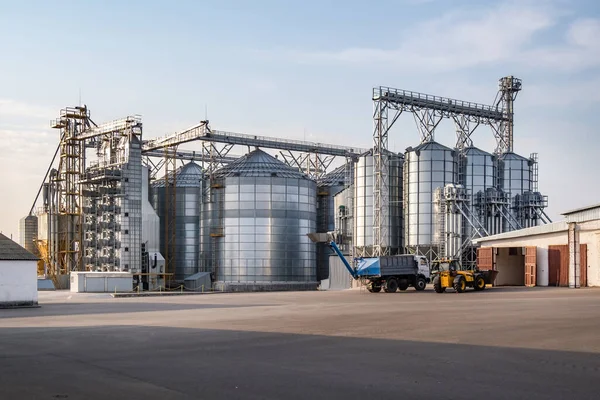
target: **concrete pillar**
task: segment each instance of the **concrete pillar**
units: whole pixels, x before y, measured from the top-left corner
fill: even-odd
[[[568,223],[568,235],[569,257],[569,288],[580,288],[580,247],[579,228],[576,223]]]

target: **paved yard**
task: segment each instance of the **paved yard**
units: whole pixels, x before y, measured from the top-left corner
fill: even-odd
[[[550,288],[498,288],[481,292],[435,294],[430,288],[423,293],[412,290],[394,294],[372,294],[362,291],[230,294],[114,299],[107,295],[73,294],[66,292],[40,292],[41,309],[0,310],[0,399],[220,399],[369,399],[373,398],[418,399],[444,398],[463,399],[597,399],[600,385],[600,290],[590,289],[573,290]]]

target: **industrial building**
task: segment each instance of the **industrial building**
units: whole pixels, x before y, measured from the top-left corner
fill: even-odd
[[[38,305],[37,268],[37,264],[39,257],[28,251],[12,240],[4,235],[0,233],[0,308],[17,307],[26,307]]]
[[[492,269],[500,271],[496,279],[495,285],[563,286],[574,288],[590,286],[600,286],[600,205],[592,205],[563,213],[564,220],[541,226],[527,228],[477,239],[473,241],[480,246],[478,264],[481,269]]]
[[[98,274],[131,273],[134,287],[144,290],[167,289],[208,274],[214,290],[312,290],[330,275],[328,246],[312,244],[306,235],[312,232],[334,232],[342,250],[351,257],[419,253],[429,258],[456,257],[473,266],[477,260],[473,239],[551,222],[544,211],[548,201],[537,188],[537,154],[526,158],[513,152],[513,104],[522,82],[511,76],[500,79],[498,93],[492,106],[385,87],[373,89],[373,148],[367,149],[213,130],[207,120],[181,132],[150,140],[143,139],[141,118],[134,116],[98,125],[92,120],[87,106],[66,108],[52,126],[60,131],[60,142],[31,210],[22,222],[28,245],[34,244],[44,262],[37,273],[51,277],[57,287],[67,287],[72,270]],[[391,128],[402,113],[413,114],[421,140],[401,154],[392,152],[386,147]],[[471,136],[478,126],[488,126],[496,139],[497,147],[489,152],[474,146]],[[435,129],[442,120],[452,120],[456,128],[458,142],[445,145],[435,141]],[[198,144],[196,151],[182,149],[185,143]],[[243,155],[232,155],[245,148]]]

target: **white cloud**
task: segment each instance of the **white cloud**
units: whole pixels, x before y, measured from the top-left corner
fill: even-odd
[[[523,54],[523,59],[531,66],[554,69],[565,72],[580,70],[600,65],[600,43],[597,38],[600,37],[600,19],[593,19],[587,18],[573,21],[569,26],[565,34],[564,43],[552,46],[549,46],[533,49]]]
[[[522,49],[530,44],[535,34],[554,25],[559,15],[558,11],[551,7],[535,7],[520,3],[503,3],[491,10],[480,9],[455,11],[438,18],[405,28],[398,36],[403,39],[395,49],[352,47],[332,52],[319,51],[315,52],[296,51],[288,52],[288,56],[295,61],[305,63],[336,63],[369,64],[386,63],[405,70],[453,70],[512,59]]]
[[[515,65],[550,69],[558,68],[564,71],[573,71],[600,65],[600,45],[597,39],[600,35],[600,19],[589,18],[572,21],[563,35],[561,43],[544,46],[536,45],[537,36],[559,26],[561,19],[570,16],[568,8],[560,8],[553,2],[519,2],[507,1],[491,9],[480,8],[456,10],[437,18],[407,27],[399,33],[400,42],[395,48],[351,47],[334,51],[277,50],[277,57],[282,54],[296,63],[311,64],[375,66],[379,64],[395,68],[399,71],[416,71],[423,72],[454,71],[467,68],[504,63]]]
[[[0,117],[22,117],[51,119],[56,116],[56,111],[49,107],[25,103],[10,99],[0,99]]]

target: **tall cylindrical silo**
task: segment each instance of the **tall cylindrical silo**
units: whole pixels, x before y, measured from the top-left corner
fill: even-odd
[[[37,247],[36,242],[38,238],[38,217],[34,215],[29,215],[22,218],[19,222],[19,243],[27,250],[35,255],[40,255]]]
[[[532,183],[533,161],[529,159],[514,153],[505,153],[500,156],[499,164],[500,172],[500,186],[505,193],[509,196],[510,202],[510,212],[514,220],[518,222],[521,227],[528,226],[528,221],[523,220],[519,208],[519,201],[524,194],[532,191]],[[505,223],[504,231],[509,231],[513,229],[509,223]]]
[[[455,151],[436,142],[432,141],[423,143],[416,147],[407,149],[405,156],[404,169],[404,195],[405,235],[406,247],[410,250],[429,257],[437,257],[437,247],[441,239],[436,236],[436,225],[433,194],[437,188],[444,187],[448,184],[455,184],[458,180],[458,173],[457,156]]]
[[[467,191],[471,214],[483,225],[490,234],[496,233],[500,233],[498,226],[501,220],[501,214],[494,212],[494,207],[489,206],[486,202],[486,192],[489,193],[488,189],[497,187],[497,160],[495,156],[489,153],[475,147],[469,147],[464,150],[460,156],[459,165],[459,172],[460,182]],[[464,237],[471,237],[473,228],[465,219],[463,225],[464,233]]]
[[[202,206],[202,193],[204,185],[204,176],[202,168],[193,161],[176,170],[176,189],[175,198],[176,202],[175,219],[175,280],[180,281],[198,272],[201,264],[200,257],[200,222]],[[152,197],[153,206],[160,218],[160,250],[162,254],[166,255],[166,248],[165,225],[167,217],[166,212],[166,192],[164,179],[154,182]]]
[[[317,232],[330,232],[335,230],[336,213],[334,201],[334,196],[344,189],[346,177],[346,165],[344,164],[324,176],[317,181]],[[329,278],[329,259],[332,252],[327,243],[317,243],[317,281]]]
[[[298,170],[287,165],[261,150],[256,150],[215,172],[211,184],[210,201],[206,206],[204,230],[210,236],[204,238],[205,246],[212,253],[206,260],[208,270],[214,273],[216,280],[228,290],[250,291],[259,290],[313,289],[317,287],[316,259],[316,248],[306,234],[316,232],[317,212],[316,206],[317,192],[316,183]]]
[[[374,177],[373,172],[374,160],[372,150],[361,155],[355,165],[354,174],[353,237],[353,244],[357,256],[372,256],[374,240],[373,235],[374,213]],[[383,239],[382,246],[389,248],[389,254],[402,254],[403,246],[402,182],[401,184],[404,156],[390,152],[387,155],[387,169],[384,173],[388,183],[388,207],[383,214],[388,216],[385,227],[387,234]]]

